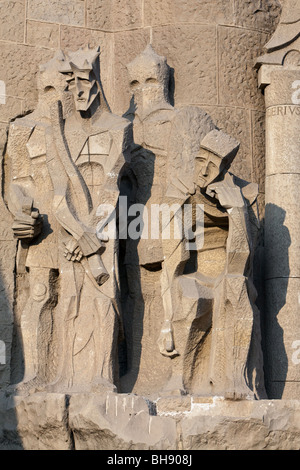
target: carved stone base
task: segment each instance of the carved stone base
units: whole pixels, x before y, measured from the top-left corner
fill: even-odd
[[[300,448],[300,400],[268,400],[254,401],[246,400],[236,401],[226,400],[221,397],[165,397],[150,401],[143,397],[131,394],[118,394],[111,392],[104,394],[87,394],[75,393],[69,396],[63,394],[37,393],[33,395],[6,396],[3,391],[0,395],[0,449],[7,450],[20,449],[33,450],[212,450],[295,450]]]

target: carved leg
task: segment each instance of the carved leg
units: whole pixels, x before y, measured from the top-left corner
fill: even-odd
[[[48,391],[67,391],[72,389],[74,372],[73,363],[73,346],[75,333],[74,324],[76,318],[78,314],[82,286],[84,275],[79,264],[71,262],[66,262],[61,270],[60,287],[60,297],[57,314],[55,319],[56,323],[57,337],[57,345],[58,365],[55,379],[48,387]]]
[[[115,375],[115,370],[117,367],[117,346],[119,330],[118,325],[117,312],[112,300],[99,292],[95,300],[94,333],[93,333],[95,352],[95,373],[92,386],[93,391],[111,390],[116,392],[116,388],[114,384]]]
[[[210,367],[210,380],[212,389],[212,393],[224,396],[230,399],[240,399],[248,397],[253,397],[253,393],[248,386],[245,375],[252,333],[253,323],[253,310],[248,295],[246,280],[243,276],[228,275],[221,282],[216,291],[215,307],[213,312],[212,339]]]
[[[22,382],[17,387],[18,390],[28,390],[35,386],[43,385],[45,378],[41,372],[46,364],[40,364],[42,358],[46,361],[46,353],[42,353],[41,348],[47,349],[47,344],[42,344],[39,337],[42,332],[45,333],[47,327],[40,325],[42,312],[52,300],[54,305],[57,299],[51,299],[50,276],[51,269],[45,268],[30,268],[29,276],[30,292],[28,299],[21,318],[21,327],[23,346],[24,368],[24,376]]]
[[[179,300],[177,279],[183,272],[185,264],[189,256],[189,252],[185,250],[185,245],[183,241],[173,240],[164,240],[163,245],[164,253],[166,253],[162,267],[161,282],[161,290],[164,312],[164,320],[158,341],[160,353],[168,357],[174,357],[180,354],[176,351],[173,333],[173,328],[172,323],[174,312]]]

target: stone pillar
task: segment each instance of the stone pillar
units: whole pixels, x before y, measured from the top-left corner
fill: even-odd
[[[266,376],[268,398],[279,398],[298,399],[300,392],[300,224],[300,37],[300,1],[286,0],[284,6],[280,23],[272,38],[266,46],[267,53],[259,59],[259,83],[264,92],[266,111],[266,157],[265,220],[265,314]]]

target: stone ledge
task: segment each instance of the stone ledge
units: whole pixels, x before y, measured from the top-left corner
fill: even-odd
[[[87,394],[75,393],[69,396],[62,394],[37,393],[29,396],[6,396],[3,391],[0,395],[0,449],[51,450],[223,450],[300,450],[300,400],[229,401],[221,397],[164,397],[152,402],[143,397],[131,394],[123,394],[109,393],[100,395],[96,393]]]

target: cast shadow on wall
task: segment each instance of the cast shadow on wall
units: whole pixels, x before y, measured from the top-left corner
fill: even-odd
[[[266,270],[264,278],[264,313],[262,321],[262,342],[264,357],[264,363],[266,388],[267,394],[269,399],[281,399],[285,388],[289,363],[289,359],[286,351],[284,339],[284,331],[281,325],[280,314],[286,304],[290,270],[289,259],[289,248],[291,240],[288,228],[284,224],[286,215],[286,211],[274,204],[267,203],[265,209],[265,215],[264,222],[269,227],[264,237],[268,237],[268,245],[270,252],[265,252],[265,256],[263,262]],[[268,260],[267,258],[278,240],[284,240],[284,243],[280,243],[281,249],[279,271],[284,273],[284,276],[277,277],[270,275],[267,267],[268,263],[274,263],[273,259]]]

